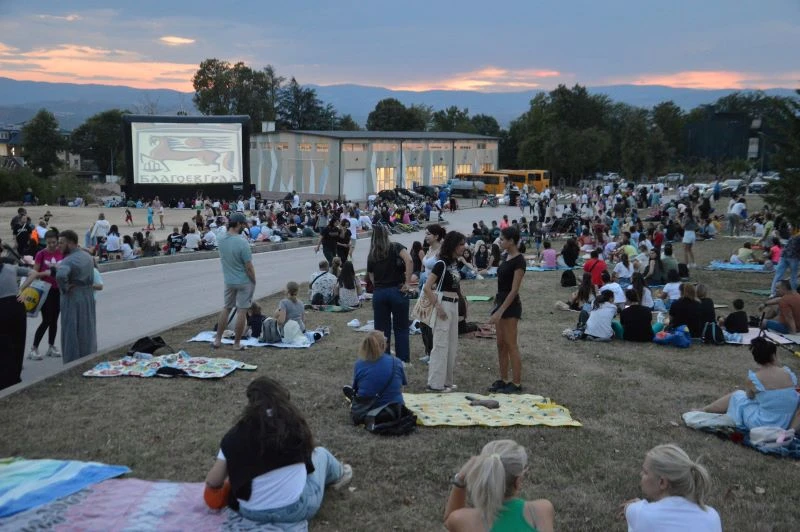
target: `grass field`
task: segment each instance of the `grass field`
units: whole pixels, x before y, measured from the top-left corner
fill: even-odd
[[[96,362],[92,361],[0,401],[0,456],[68,458],[129,465],[137,478],[200,482],[213,461],[220,439],[244,407],[244,388],[256,375],[269,375],[286,383],[320,443],[354,466],[353,492],[327,494],[323,508],[311,525],[312,530],[439,530],[451,474],[489,439],[514,438],[528,449],[531,464],[522,495],[528,498],[546,497],[554,501],[558,530],[625,530],[616,516],[620,502],[639,495],[639,472],[644,453],[658,443],[676,442],[694,457],[702,456],[715,481],[709,503],[720,512],[725,530],[796,530],[800,517],[796,488],[800,462],[777,459],[681,426],[680,414],[741,386],[753,362],[745,346],[694,346],[688,350],[624,343],[569,342],[559,334],[574,323],[578,314],[554,310],[553,301],[565,298],[570,291],[559,286],[560,272],[527,273],[523,286],[524,316],[519,328],[526,392],[543,395],[569,408],[583,428],[421,428],[411,437],[380,439],[350,425],[340,385],[350,383],[357,342],[363,337],[344,325],[355,316],[363,321],[373,318],[370,305],[351,313],[310,313],[308,326],[331,325],[332,334],[310,350],[256,350],[220,354],[258,365],[257,372],[238,371],[220,381],[141,379],[85,379],[80,374]],[[481,392],[498,377],[494,341],[469,338],[460,343],[456,374],[459,390]],[[738,292],[744,288],[769,288],[770,274],[709,272],[693,271],[693,280],[706,283],[716,304],[742,297],[753,314],[759,297]],[[208,345],[183,343],[196,332],[212,328],[212,316],[162,333],[170,345],[200,356],[213,353]],[[723,238],[696,244],[697,263],[725,257],[743,241]],[[413,336],[409,391],[424,391],[427,367],[416,361],[422,353],[421,338]],[[490,280],[464,283],[465,294],[492,295],[496,284]],[[488,303],[472,303],[470,320],[482,321],[491,307]],[[779,357],[795,371],[800,371],[800,360],[779,349]],[[278,296],[261,301],[265,309],[275,308]]]

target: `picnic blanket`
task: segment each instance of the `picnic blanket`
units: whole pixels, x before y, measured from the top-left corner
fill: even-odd
[[[484,295],[467,295],[465,300],[472,302],[479,302],[490,301],[494,299],[492,296]]]
[[[105,531],[132,531],[190,530],[197,532],[224,531],[228,532],[265,531],[307,532],[307,522],[281,526],[260,524],[247,520],[228,508],[218,511],[208,509],[203,500],[203,483],[188,483],[154,482],[137,479],[119,479],[102,482],[64,497],[55,502],[50,502],[17,514],[7,519],[0,519],[0,529],[6,530]]]
[[[765,270],[763,265],[759,264],[733,264],[721,261],[715,260],[703,269],[713,271],[726,271],[749,272],[770,273],[774,273],[774,270],[771,271]]]
[[[303,307],[307,310],[311,310],[327,312],[348,312],[356,310],[357,307],[342,306],[336,305],[315,305],[307,304]]]
[[[253,337],[245,338],[241,338],[240,345],[248,347],[266,347],[289,348],[307,348],[314,343],[313,336],[310,339],[308,332],[306,335],[307,342],[295,344],[289,343],[264,343]],[[214,343],[216,333],[213,331],[203,331],[187,341],[194,342],[203,342]],[[233,345],[234,339],[223,338],[221,342],[226,345]]]
[[[8,458],[0,460],[0,518],[8,517],[73,494],[92,485],[130,472],[129,467],[108,465],[100,463],[49,459],[29,460],[22,458]],[[0,519],[0,529],[9,530],[20,530],[24,527],[8,526],[5,519]]]
[[[771,295],[771,290],[769,289],[744,289],[739,291],[746,293],[758,295],[767,297]]]
[[[750,327],[747,333],[725,333],[726,344],[750,345],[753,339],[760,335],[760,329],[755,327]],[[766,336],[771,340],[776,343],[785,345],[793,343],[792,341],[777,333],[770,331],[766,331]]]
[[[715,435],[724,440],[728,440],[732,442],[740,444],[765,454],[796,459],[800,459],[800,437],[796,436],[792,441],[787,444],[782,446],[754,444],[750,439],[748,430],[744,428],[735,426],[732,419],[723,414],[716,414],[723,421],[717,422],[708,422],[715,414],[704,414],[709,418],[705,420],[699,426],[690,422],[691,418],[686,417],[698,413],[694,412],[688,412],[683,414],[683,419],[688,428]],[[731,422],[729,425],[724,422],[725,417]]]
[[[136,353],[131,356],[126,356],[119,360],[105,361],[98,364],[93,368],[83,373],[84,377],[116,377],[120,376],[151,377],[164,375],[171,376],[170,372],[164,372],[161,368],[172,368],[184,376],[205,379],[222,378],[238,369],[251,371],[257,369],[257,366],[225,358],[193,357],[182,350],[177,353],[157,356],[146,353]]]
[[[526,271],[538,272],[551,271],[556,271],[575,270],[582,269],[581,267],[577,266],[570,268],[556,267],[556,268],[536,266],[527,266]]]
[[[528,426],[541,425],[554,427],[559,426],[568,426],[581,427],[581,423],[571,418],[569,410],[539,395],[525,394],[516,395],[510,394],[492,394],[488,396],[471,393],[453,393],[439,394],[435,393],[407,394],[403,395],[406,406],[418,416],[418,424],[429,426],[473,426],[478,425],[498,427],[520,425]],[[478,399],[496,399],[500,404],[500,408],[494,409],[470,406],[466,396]]]

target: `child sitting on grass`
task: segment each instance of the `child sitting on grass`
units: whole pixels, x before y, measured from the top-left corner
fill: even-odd
[[[249,329],[248,336],[256,338],[260,336],[263,323],[265,318],[262,313],[262,309],[257,303],[253,302],[247,313],[247,325]]]
[[[724,318],[720,317],[718,321],[719,326],[729,333],[747,333],[749,330],[748,318],[747,314],[744,310],[744,301],[741,299],[735,299],[732,303],[734,310],[735,311]]]

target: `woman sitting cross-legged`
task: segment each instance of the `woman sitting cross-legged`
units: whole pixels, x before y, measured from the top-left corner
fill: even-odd
[[[352,386],[344,386],[343,391],[346,397],[351,400],[356,396],[363,398],[376,398],[373,409],[393,402],[404,404],[402,389],[407,383],[402,363],[391,354],[385,352],[385,339],[381,331],[371,331],[362,342],[358,352],[359,359],[355,362]]]
[[[597,292],[596,288],[592,282],[591,274],[584,272],[581,282],[576,291],[572,293],[567,302],[559,301],[556,302],[556,307],[562,310],[572,310],[576,311],[587,310],[591,310]]]
[[[767,339],[759,337],[752,340],[750,348],[754,360],[759,366],[757,370],[748,372],[748,379],[745,385],[745,390],[737,390],[722,397],[702,409],[706,412],[726,414],[734,420],[737,426],[749,429],[765,426],[800,429],[800,411],[798,407],[800,396],[797,391],[797,377],[787,366],[779,366],[776,351],[776,345]]]
[[[721,532],[722,528],[719,515],[715,509],[704,503],[709,489],[710,477],[705,467],[692,460],[681,448],[673,444],[657,446],[648,452],[642,466],[640,487],[645,500],[633,499],[623,504],[623,510],[629,532],[648,532],[652,531],[679,532],[688,531]]]
[[[546,499],[527,501],[518,496],[527,470],[528,457],[524,447],[511,440],[496,440],[485,444],[480,455],[471,457],[451,481],[452,486],[446,505],[444,523],[447,530],[455,532],[501,532],[505,531],[524,532],[552,532],[554,525],[554,509],[552,503]],[[467,498],[472,503],[472,507],[467,507]]]
[[[314,446],[314,440],[307,422],[296,406],[291,403],[289,391],[278,382],[267,377],[259,377],[250,383],[246,393],[248,402],[240,419],[223,437],[217,459],[207,476],[204,499],[209,507],[221,510],[226,504],[247,519],[262,523],[299,523],[313,518],[321,506],[326,486],[339,490],[348,485],[353,475],[351,466],[339,462],[326,448]]]
[[[634,288],[630,288],[625,291],[627,306],[623,309],[620,315],[620,320],[623,331],[623,339],[628,341],[641,342],[652,342],[654,334],[651,323],[652,321],[652,314],[650,309],[640,304],[637,292]]]
[[[343,265],[340,273],[338,276],[338,281],[334,288],[334,295],[338,297],[338,304],[347,307],[361,307],[360,295],[362,294],[362,288],[359,279],[356,277],[353,265],[351,261],[346,261]]]
[[[594,307],[591,312],[581,311],[579,319],[579,329],[581,322],[585,323],[585,327],[583,331],[582,339],[606,341],[611,340],[614,335],[612,322],[617,312],[617,306],[613,303],[614,295],[612,291],[605,291],[600,293],[595,300]]]

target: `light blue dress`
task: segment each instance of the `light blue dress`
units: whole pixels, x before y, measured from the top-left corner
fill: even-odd
[[[785,365],[782,370],[788,372],[794,386],[786,388],[767,390],[765,388],[753,371],[749,371],[748,377],[753,384],[756,391],[754,399],[748,398],[745,391],[739,390],[732,394],[726,414],[735,420],[737,426],[749,429],[766,426],[788,427],[798,407],[800,396],[796,389],[797,385],[797,376]]]

